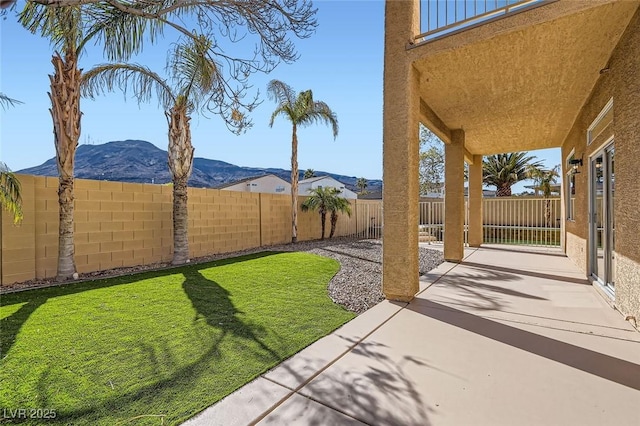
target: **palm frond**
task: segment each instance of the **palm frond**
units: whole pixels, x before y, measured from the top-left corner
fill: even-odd
[[[83,39],[83,18],[82,9],[80,5],[54,8],[41,5],[34,2],[27,2],[24,8],[19,15],[19,22],[28,30],[34,34],[38,34],[49,39],[52,45],[57,49],[61,50],[63,54],[70,52],[79,53],[77,50]]]
[[[289,105],[282,105],[280,106],[279,106],[274,110],[272,114],[269,122],[269,126],[272,127],[274,123],[275,119],[278,115],[283,115],[287,117],[291,121],[293,121],[293,117],[291,109]]]
[[[325,102],[319,101],[314,101],[311,110],[307,114],[303,120],[303,123],[317,123],[326,124],[331,126],[334,139],[337,137],[339,129],[338,121],[337,116],[330,108]]]
[[[81,86],[83,96],[93,99],[97,95],[101,95],[113,91],[117,88],[123,91],[126,97],[131,90],[139,103],[147,102],[152,99],[155,93],[161,105],[167,110],[177,99],[171,88],[162,77],[152,71],[148,68],[137,64],[129,64],[117,63],[115,64],[105,64],[99,65],[84,73]]]
[[[123,3],[141,14],[152,15],[166,5],[166,1],[138,1],[128,4],[124,2],[95,2],[85,9],[88,24],[86,30],[85,42],[95,38],[96,42],[104,47],[105,56],[111,61],[126,61],[133,55],[141,52],[147,39],[152,43],[163,34],[165,23],[158,19],[150,19],[136,14],[122,8]]]
[[[13,106],[24,103],[20,101],[9,97],[3,93],[0,93],[0,106],[1,106],[3,110],[11,106]]]
[[[267,88],[267,94],[270,100],[274,100],[279,106],[288,105],[293,105],[296,100],[296,93],[290,86],[283,82],[279,80],[274,79],[269,82]]]
[[[196,108],[209,101],[220,101],[219,97],[224,91],[224,77],[221,64],[214,60],[209,53],[213,43],[210,38],[204,35],[199,36],[178,42],[174,45],[173,52],[168,56],[167,70],[170,75],[175,90],[189,100]]]
[[[4,209],[13,215],[14,223],[19,223],[23,217],[22,207],[21,184],[16,176],[4,163],[0,162],[0,203]]]

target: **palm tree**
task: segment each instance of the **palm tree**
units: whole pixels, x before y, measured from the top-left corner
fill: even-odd
[[[288,85],[278,80],[271,80],[268,85],[267,90],[269,97],[278,104],[272,115],[269,124],[271,128],[277,115],[282,115],[292,123],[292,140],[291,173],[292,219],[292,243],[297,242],[297,220],[298,172],[297,150],[298,150],[297,128],[306,126],[320,122],[332,126],[334,140],[338,134],[338,122],[336,114],[331,110],[327,104],[321,101],[314,101],[311,89],[297,93]]]
[[[186,42],[177,43],[169,56],[167,70],[170,75],[168,81],[148,68],[140,65],[119,63],[100,65],[85,74],[82,88],[84,95],[91,97],[112,90],[117,86],[126,93],[130,87],[140,103],[150,100],[155,93],[165,111],[168,123],[168,161],[173,183],[173,235],[174,239],[173,264],[183,264],[189,261],[187,193],[187,183],[192,172],[194,148],[191,141],[190,122],[193,111],[201,111],[210,107],[210,103],[218,102],[217,97],[221,90],[220,86],[225,84],[220,65],[207,54],[213,42],[204,35],[196,39],[189,38]],[[243,114],[236,112],[237,127],[241,127],[246,124]]]
[[[313,169],[308,169],[304,171],[303,179],[307,179],[315,177],[315,170]]]
[[[23,218],[22,207],[21,184],[15,175],[4,162],[0,162],[0,204],[4,210],[13,215],[14,223],[15,224],[19,223]],[[3,109],[23,102],[13,99],[2,93],[0,93],[0,105]]]
[[[358,178],[356,182],[356,186],[360,189],[359,193],[361,194],[365,194],[366,193],[366,189],[368,185],[368,183],[366,179],[362,177],[363,178]]]
[[[326,215],[330,205],[333,202],[332,197],[335,197],[336,188],[326,187],[316,187],[318,188],[311,189],[309,197],[301,204],[302,211],[317,210],[320,216],[321,224],[321,240],[324,240],[326,224]]]
[[[53,120],[54,140],[59,177],[59,235],[57,276],[58,280],[70,279],[76,272],[74,253],[74,161],[81,130],[80,87],[83,72],[79,69],[79,58],[86,44],[95,37],[103,43],[104,51],[109,59],[126,59],[141,50],[147,28],[151,31],[151,39],[160,27],[152,21],[143,20],[124,13],[120,13],[114,8],[103,4],[48,7],[32,2],[27,2],[19,17],[21,24],[33,33],[38,33],[50,40],[55,50],[52,59],[54,71],[49,77],[51,90],[49,96],[51,103],[50,112]],[[144,4],[139,11],[144,12]]]
[[[552,191],[552,186],[556,183],[559,176],[560,165],[557,165],[551,169],[545,169],[534,166],[527,167],[527,177],[534,180],[536,190],[542,191],[543,197],[546,198],[550,198]]]
[[[55,72],[51,76],[51,111],[54,127],[54,139],[59,175],[59,187],[60,221],[59,226],[58,279],[68,279],[75,274],[73,220],[74,160],[80,134],[80,86],[83,72],[78,68],[78,60],[86,44],[93,39],[101,42],[108,61],[128,61],[132,54],[142,51],[143,40],[155,41],[164,27],[169,26],[185,36],[197,39],[198,35],[184,26],[187,21],[192,28],[216,28],[221,36],[236,42],[248,34],[257,37],[253,56],[247,58],[230,55],[217,42],[210,53],[221,58],[229,65],[224,89],[220,91],[211,112],[224,116],[233,116],[225,122],[229,128],[236,128],[235,123],[246,123],[238,108],[250,111],[258,104],[257,97],[245,102],[244,96],[249,87],[248,76],[255,72],[270,72],[281,62],[292,62],[298,57],[289,34],[302,38],[310,36],[317,24],[315,17],[316,10],[310,1],[292,2],[264,2],[255,7],[248,7],[246,2],[219,2],[208,0],[202,2],[124,1],[43,0],[38,2],[29,1],[20,15],[20,21],[27,29],[50,39],[56,51],[52,59]]]
[[[331,214],[330,218],[331,226],[329,237],[329,239],[333,237],[338,219],[338,212],[346,213],[350,218],[351,212],[351,206],[348,200],[344,198],[339,196],[340,192],[339,190],[334,190],[336,191],[333,196],[329,203],[328,207]]]
[[[14,224],[19,223],[23,218],[22,207],[21,184],[13,172],[9,169],[5,163],[0,162],[0,203],[3,209],[13,215]]]
[[[551,215],[550,201],[549,198],[552,192],[552,186],[556,183],[559,176],[560,165],[557,165],[551,169],[544,169],[534,166],[529,166],[527,169],[527,174],[528,178],[533,179],[535,183],[536,190],[541,190],[545,201],[545,224],[550,227]]]
[[[511,196],[511,186],[520,181],[528,178],[527,171],[530,167],[541,167],[540,161],[532,161],[537,157],[526,155],[529,153],[523,152],[516,152],[514,153],[501,154],[486,156],[483,160],[483,182],[488,185],[497,187],[496,196],[500,197],[505,196]]]

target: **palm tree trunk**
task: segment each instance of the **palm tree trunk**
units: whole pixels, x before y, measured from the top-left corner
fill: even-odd
[[[292,138],[292,145],[291,168],[291,187],[292,209],[292,243],[297,243],[297,221],[298,187],[298,174],[297,147],[298,143],[297,138],[297,126],[293,123]]]
[[[331,220],[331,227],[329,237],[330,240],[332,238],[335,232],[337,222],[338,218],[336,211],[331,211],[330,222]]]
[[[503,197],[510,196],[512,195],[511,186],[512,185],[507,184],[503,184],[498,187],[496,194],[497,197]]]
[[[186,105],[175,105],[167,114],[169,122],[169,137],[168,160],[173,182],[173,237],[174,247],[172,264],[183,264],[189,262],[188,221],[188,209],[187,205],[188,197],[187,183],[192,172],[194,149],[191,143],[189,118],[187,114]]]
[[[545,198],[545,223],[547,227],[550,227],[551,226],[550,221],[551,223],[551,210],[550,201],[546,196]]]
[[[322,210],[320,211],[321,223],[321,240],[324,240],[325,235],[326,221],[326,211]]]
[[[80,94],[81,72],[78,68],[78,58],[75,51],[67,51],[64,60],[56,53],[52,58],[52,63],[54,67],[54,74],[49,76],[51,91],[49,95],[52,105],[50,109],[54,128],[54,139],[59,177],[59,233],[57,279],[62,280],[71,279],[76,272],[74,256],[74,166],[75,154],[80,134]]]

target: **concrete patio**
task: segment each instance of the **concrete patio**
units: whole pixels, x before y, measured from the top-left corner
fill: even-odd
[[[479,249],[466,249],[463,264],[445,263],[420,280],[421,292],[411,303],[383,302],[185,423],[189,425],[245,425],[249,424],[306,425],[360,424],[387,425],[640,425],[640,334],[615,311],[564,255],[552,249],[526,251],[511,247],[484,247]]]

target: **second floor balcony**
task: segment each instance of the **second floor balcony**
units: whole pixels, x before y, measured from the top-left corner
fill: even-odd
[[[420,21],[421,33],[415,37],[416,44],[427,42],[480,25],[557,1],[558,0],[421,0],[421,5]]]

